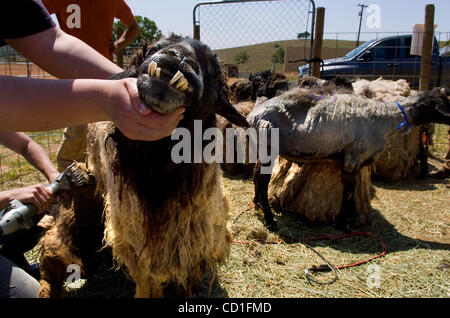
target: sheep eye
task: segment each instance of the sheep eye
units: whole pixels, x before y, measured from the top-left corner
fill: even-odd
[[[185,57],[183,58],[183,62],[191,66],[194,71],[197,72],[198,72],[199,67],[198,62],[191,58]]]
[[[166,54],[172,56],[178,56],[178,51],[177,51],[174,49],[170,49],[166,51]]]

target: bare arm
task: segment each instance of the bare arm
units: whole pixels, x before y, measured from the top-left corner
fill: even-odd
[[[31,138],[24,133],[20,132],[0,132],[0,143],[1,143],[12,150],[21,155],[37,169],[45,175],[50,182],[54,180],[59,174],[58,170],[55,167],[48,156],[46,151],[38,144]]]
[[[146,140],[156,140],[170,135],[181,119],[184,108],[179,109],[170,114],[162,115],[151,111],[147,108],[141,108],[141,103],[136,85],[136,79],[106,80],[79,79],[75,80],[52,80],[6,77],[0,77],[0,131],[43,131],[77,125],[91,122],[109,120],[113,121],[122,132],[131,139]]]
[[[38,65],[51,74],[59,78],[73,79],[76,78],[92,78],[107,79],[112,75],[123,71],[122,69],[93,49],[82,41],[64,32],[58,27],[54,27],[39,33],[24,37],[15,39],[6,39],[6,42],[24,56]]]
[[[134,24],[130,25],[114,43],[114,53],[117,53],[124,49],[129,43],[133,41],[133,40],[139,33],[139,28],[138,24],[136,20],[134,20]]]

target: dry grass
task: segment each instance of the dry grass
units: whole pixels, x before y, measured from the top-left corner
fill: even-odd
[[[37,170],[22,157],[11,150],[1,145],[0,146],[0,191],[1,191],[15,187],[20,187],[28,185],[48,182],[44,175]],[[55,163],[56,159],[56,155],[62,138],[62,129],[52,131],[31,133],[27,133],[30,137],[47,151],[51,160]]]
[[[323,263],[312,251],[300,243],[262,244],[255,242],[262,238],[268,241],[285,241],[291,238],[302,238],[340,234],[335,228],[325,225],[311,224],[295,215],[287,213],[277,213],[280,228],[277,234],[267,232],[262,224],[263,218],[261,211],[250,210],[241,216],[232,228],[235,240],[248,240],[254,243],[246,245],[234,244],[229,264],[220,271],[219,277],[221,296],[236,297],[450,297],[449,269],[445,265],[450,259],[450,235],[448,231],[450,223],[450,201],[449,190],[443,182],[436,182],[431,179],[412,180],[396,184],[376,183],[377,197],[373,202],[372,223],[360,229],[377,235],[387,244],[388,254],[367,264],[340,270],[338,281],[330,285],[311,285],[306,279],[303,269]],[[352,263],[372,257],[381,252],[381,246],[374,240],[365,236],[340,240],[308,242],[332,263],[336,266]],[[233,206],[233,218],[249,206],[253,192],[252,180],[225,179],[224,187],[229,193]],[[380,273],[380,284],[378,288],[370,285],[367,281],[373,273],[370,263],[378,265]],[[323,281],[330,280],[333,275],[321,273],[316,277]],[[431,160],[432,164],[440,164]]]

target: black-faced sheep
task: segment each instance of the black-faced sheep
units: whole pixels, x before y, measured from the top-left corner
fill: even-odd
[[[257,97],[266,96],[264,97],[270,98],[274,97],[293,87],[284,74],[269,71],[259,72],[250,74],[248,79],[235,81],[230,87],[230,99],[233,103],[237,103],[241,101],[255,101]]]
[[[250,124],[258,129],[279,129],[279,153],[281,157],[297,163],[337,160],[340,164],[343,188],[343,200],[338,222],[344,228],[351,224],[355,215],[354,193],[357,175],[362,168],[372,163],[383,150],[388,136],[405,131],[408,127],[432,122],[446,124],[450,123],[450,109],[449,90],[441,89],[421,92],[413,96],[394,102],[379,102],[365,97],[352,94],[342,94],[318,98],[308,90],[296,89],[256,105],[253,111],[246,117]],[[267,198],[267,191],[270,175],[262,175],[257,172],[260,165],[256,164],[255,173],[255,201],[261,203],[267,225],[273,229],[276,225]]]
[[[228,214],[228,203],[222,192],[220,171],[217,163],[206,163],[202,158],[199,163],[194,163],[193,153],[190,162],[174,163],[171,150],[179,142],[168,137],[154,142],[133,141],[127,138],[110,122],[92,124],[88,137],[88,170],[97,180],[97,192],[103,196],[104,210],[104,244],[111,248],[115,261],[120,265],[124,265],[136,286],[136,297],[162,297],[165,284],[174,282],[184,289],[186,296],[192,296],[205,273],[214,274],[218,265],[225,263],[230,251],[231,237],[226,225]],[[201,121],[203,131],[216,126],[216,114],[222,115],[236,125],[248,126],[246,120],[229,103],[224,78],[216,57],[208,47],[195,40],[171,37],[146,48],[143,54],[134,59],[133,68],[114,77],[137,77],[141,99],[154,111],[166,114],[183,105],[187,107],[184,117],[180,122],[179,127],[191,133],[189,138],[194,138],[194,120]],[[71,232],[69,227],[60,222],[60,226],[43,238],[42,269],[46,289],[42,291],[41,296],[54,296],[53,289],[63,282],[52,280],[53,271],[65,271],[68,264],[74,263],[86,266],[87,259],[80,259],[79,255],[83,253],[73,240],[79,234]],[[63,236],[64,243],[52,244]],[[65,223],[75,223],[78,219],[69,219]],[[61,248],[62,254],[54,246]]]

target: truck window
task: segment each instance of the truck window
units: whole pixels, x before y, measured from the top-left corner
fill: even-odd
[[[398,42],[398,38],[396,39],[387,40],[382,42],[381,42],[372,49],[373,51],[373,55],[375,60],[393,60],[395,59],[399,56],[398,51],[399,53]]]
[[[406,58],[411,58],[416,56],[414,56],[410,54],[411,50],[412,37],[407,37],[404,39],[405,43],[404,47],[402,47],[402,52],[404,49],[404,54],[400,56],[404,56]]]

